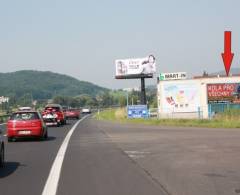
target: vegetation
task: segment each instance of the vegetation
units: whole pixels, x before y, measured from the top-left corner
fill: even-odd
[[[100,93],[108,91],[108,89],[104,88],[98,86],[88,82],[80,81],[72,77],[65,75],[54,73],[47,71],[46,72],[40,71],[32,71],[26,70],[24,71],[20,71],[9,73],[0,73],[0,87],[1,95],[11,97],[12,101],[26,101],[30,99],[38,100],[45,99],[50,99],[55,96],[59,95],[68,96],[76,96],[82,94],[87,94],[91,96],[95,96]]]
[[[145,119],[127,119],[126,113],[126,109],[110,109],[112,110],[107,110],[102,112],[98,115],[96,117],[100,120],[106,120],[115,121],[123,123],[130,123],[141,124],[152,125],[171,126],[192,127],[201,127],[220,128],[240,128],[240,110],[228,110],[216,116],[214,119],[210,120],[206,120],[200,119],[202,120],[194,119],[159,119],[155,118]]]
[[[4,111],[4,113],[10,112],[20,106],[31,106],[37,108],[43,108],[48,102],[58,103],[65,106],[74,107],[85,107],[83,106],[107,108],[108,107],[125,107],[127,104],[127,96],[129,104],[140,104],[140,91],[134,91],[128,92],[121,90],[111,90],[92,84],[88,82],[80,81],[72,77],[47,71],[37,71],[26,70],[9,73],[0,73],[0,89],[1,93],[0,96],[4,96],[9,97],[9,102],[0,104],[0,110]],[[148,104],[151,107],[157,107],[156,94],[156,87],[151,87],[146,89]]]

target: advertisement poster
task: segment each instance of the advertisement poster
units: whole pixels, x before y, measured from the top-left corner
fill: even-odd
[[[153,55],[149,55],[149,56],[145,58],[129,59],[117,60],[115,61],[116,71],[116,76],[117,78],[124,77],[142,75],[147,75],[151,74],[156,73],[156,60],[154,56]]]
[[[166,112],[197,112],[199,108],[200,104],[200,96],[198,86],[196,83],[187,83],[179,84],[181,83],[177,84],[165,84],[163,87],[163,110]]]
[[[224,83],[222,84],[209,84],[207,85],[207,89],[208,103],[235,103],[239,104],[240,102],[240,83]]]

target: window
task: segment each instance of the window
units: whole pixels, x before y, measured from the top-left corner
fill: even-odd
[[[10,120],[15,120],[19,121],[26,120],[35,120],[39,119],[39,117],[37,113],[35,112],[29,112],[25,113],[14,113],[10,118]]]

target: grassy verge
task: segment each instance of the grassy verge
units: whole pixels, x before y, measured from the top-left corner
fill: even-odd
[[[152,125],[171,126],[192,127],[202,127],[221,128],[240,128],[240,110],[229,110],[221,114],[217,115],[214,119],[210,120],[188,119],[158,119],[154,118],[146,119],[129,119],[126,117],[126,113],[125,109],[111,109],[113,110],[108,110],[104,111],[99,114],[96,115],[96,118],[100,120],[104,120],[115,121],[122,123],[130,123],[141,124]]]

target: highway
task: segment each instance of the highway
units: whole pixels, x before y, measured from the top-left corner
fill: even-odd
[[[156,183],[139,167],[113,143],[109,139],[104,132],[97,128],[96,123],[93,119],[86,119],[78,125],[73,134],[69,143],[64,160],[56,194],[70,194],[96,195],[100,194],[107,195],[122,195],[133,194],[140,195],[151,194],[155,195],[164,194]],[[19,141],[11,143],[6,142],[6,163],[5,167],[0,169],[0,194],[9,195],[15,194],[30,195],[38,195],[42,194],[55,158],[62,143],[65,137],[76,121],[68,121],[68,125],[61,127],[49,127],[49,139],[46,141]]]
[[[33,195],[43,194],[44,190],[48,190],[46,194],[51,195],[54,185],[47,185],[48,181],[56,182],[56,194],[61,195],[156,195],[235,195],[240,193],[240,170],[239,166],[240,158],[240,131],[236,129],[214,129],[163,127],[125,124],[97,121],[90,116],[79,123],[74,130],[73,126],[77,121],[68,121],[68,124],[62,127],[49,127],[49,139],[45,141],[20,141],[6,144],[6,166],[0,169],[0,194],[8,195],[13,194]],[[54,174],[50,174],[52,170],[59,170],[59,178]],[[58,152],[65,142],[66,152]],[[57,168],[61,163],[57,159],[64,159],[60,169]],[[72,132],[68,143],[65,138]]]

